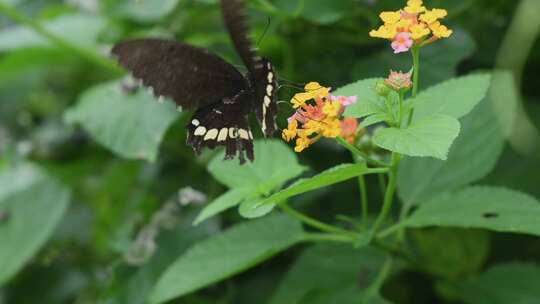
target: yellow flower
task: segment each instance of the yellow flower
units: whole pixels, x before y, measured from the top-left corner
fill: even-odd
[[[306,92],[300,93],[295,94],[291,101],[294,109],[301,107],[309,100],[317,98],[323,98],[328,96],[330,89],[325,87],[322,87],[319,83],[315,82],[311,82],[306,84],[304,88]]]
[[[381,20],[387,25],[395,24],[400,21],[401,17],[401,15],[399,11],[397,12],[382,12],[380,15]]]
[[[418,14],[426,11],[426,7],[424,6],[423,5],[423,1],[421,0],[410,0],[407,2],[407,6],[404,9],[404,11],[410,14]]]
[[[419,17],[419,20],[424,22],[427,24],[431,24],[440,19],[445,17],[447,15],[447,11],[443,9],[434,9],[430,11],[427,11]]]
[[[282,134],[282,138],[286,141],[288,142],[297,136],[297,132],[298,122],[297,120],[293,120],[288,124],[288,128],[283,130]]]
[[[330,101],[328,102],[326,102],[323,107],[323,113],[331,117],[335,117],[338,116],[339,113],[342,107],[342,106],[339,102],[335,101],[334,102]]]
[[[411,35],[411,37],[413,40],[417,40],[422,38],[430,34],[430,32],[429,28],[427,28],[425,24],[420,24],[417,24],[410,27]]]
[[[379,29],[375,30],[371,30],[369,33],[370,37],[388,39],[392,39],[396,36],[397,32],[396,27],[394,26],[388,26],[384,25],[379,27]]]
[[[453,31],[449,29],[445,26],[440,24],[440,22],[436,22],[432,24],[431,23],[430,27],[432,31],[434,36],[438,38],[447,38],[451,36],[453,32]]]
[[[296,141],[296,145],[294,149],[295,151],[295,152],[299,153],[306,149],[311,144],[311,140],[307,137],[299,137]]]
[[[335,118],[327,118],[323,123],[323,128],[321,134],[325,137],[331,138],[335,138],[339,136],[341,133],[341,122],[339,119]]]

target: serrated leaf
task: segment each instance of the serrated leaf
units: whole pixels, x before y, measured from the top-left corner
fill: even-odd
[[[296,154],[284,142],[277,140],[259,140],[254,142],[255,161],[241,165],[236,161],[223,161],[224,153],[221,153],[212,160],[208,166],[210,173],[219,181],[230,188],[254,188],[261,194],[268,193],[288,180],[297,176],[303,172],[306,168],[299,164]]]
[[[149,92],[142,90],[132,94],[123,92],[119,81],[115,81],[94,87],[83,94],[76,106],[69,109],[65,115],[65,120],[69,123],[79,123],[99,143],[121,156],[130,159],[144,159],[150,161],[156,160],[160,144],[167,130],[179,116],[172,103],[159,104]]]
[[[446,161],[424,158],[406,158],[401,162],[398,172],[398,191],[403,202],[407,205],[414,205],[444,191],[450,191],[465,186],[486,176],[495,166],[504,146],[504,133],[496,122],[496,118],[490,100],[485,99],[468,115],[462,119],[462,129],[461,133],[452,146]]]
[[[416,98],[406,101],[414,105],[415,109],[413,121],[419,121],[434,114],[441,114],[456,118],[461,118],[470,112],[479,102],[485,98],[490,86],[491,78],[491,74],[476,74],[452,79],[451,79],[422,91]]]
[[[369,247],[358,249],[343,245],[330,245],[323,244],[313,246],[305,250],[297,259],[281,282],[268,304],[295,303],[309,303],[310,294],[314,294],[315,299],[322,297],[332,298],[340,294],[354,292],[358,294],[367,288],[375,278],[378,271],[385,259],[385,255],[381,252]],[[333,303],[343,303],[341,302],[329,302]]]
[[[382,79],[379,78],[373,78],[369,79],[361,80],[338,89],[332,94],[338,96],[357,96],[359,101],[347,107],[343,115],[347,117],[360,118],[370,115],[385,113],[386,110],[382,101],[375,91],[376,83]]]
[[[0,191],[0,210],[8,215],[7,219],[0,223],[0,238],[2,242],[0,249],[0,285],[4,284],[26,264],[45,243],[52,233],[68,207],[70,196],[70,191],[32,165],[21,165],[14,168],[1,170],[0,175],[0,183],[2,187]]]
[[[98,35],[105,25],[105,20],[99,16],[80,14],[74,14],[72,15],[64,15],[48,21],[44,21],[42,24],[48,31],[72,44],[83,47],[91,47],[96,45]],[[23,26],[13,26],[0,31],[0,51],[8,51],[22,48],[45,47],[52,47],[51,43],[33,30]]]
[[[493,266],[485,272],[475,277],[452,282],[447,282],[445,288],[450,290],[453,295],[457,298],[468,304],[506,304],[513,303],[530,304],[537,303],[540,298],[540,288],[538,288],[538,282],[540,282],[540,266],[530,263],[507,263]]]
[[[446,160],[448,152],[453,142],[458,135],[460,130],[460,124],[456,119],[448,116],[440,115],[433,115],[420,121],[414,122],[406,129],[390,128],[381,128],[376,131],[373,138],[373,142],[380,147],[391,151],[410,156],[425,157],[433,157]]]
[[[220,234],[198,243],[191,248],[174,263],[170,266],[158,282],[149,299],[150,303],[162,303],[189,293],[244,271],[301,241],[304,233],[300,223],[285,216],[273,216],[236,225]]]
[[[370,172],[364,162],[359,164],[346,164],[337,166],[327,170],[310,178],[301,179],[296,182],[287,188],[280,191],[258,203],[259,206],[277,204],[285,200],[290,197],[294,196],[327,186],[342,182],[355,177],[363,175]]]
[[[479,228],[502,232],[522,233],[540,236],[540,202],[533,197],[523,193],[502,188],[494,187],[484,187],[476,186],[453,192],[443,194],[421,204],[418,210],[414,212],[406,222],[407,227],[420,227],[437,226],[450,227]]]
[[[233,188],[227,192],[217,198],[210,203],[202,210],[194,221],[194,225],[197,225],[205,220],[214,216],[241,203],[247,196],[252,195],[254,191],[248,188]]]

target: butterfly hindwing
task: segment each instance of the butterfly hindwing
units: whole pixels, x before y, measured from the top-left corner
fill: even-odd
[[[156,96],[162,96],[171,98],[180,106],[188,110],[218,102],[224,98],[234,96],[247,87],[247,82],[243,75],[227,62],[203,49],[173,41],[158,39],[136,39],[117,44],[112,51],[121,65],[131,72],[134,78],[141,80],[144,86],[152,89]]]
[[[197,154],[201,153],[202,148],[208,148],[213,149],[218,146],[225,146],[225,159],[232,159],[238,155],[241,163],[244,163],[246,157],[253,162],[254,158],[253,147],[253,136],[247,118],[248,114],[246,111],[247,99],[252,98],[248,92],[243,92],[231,99],[225,99],[218,103],[209,105],[198,110],[193,116],[187,127],[188,132],[187,143],[192,146]]]

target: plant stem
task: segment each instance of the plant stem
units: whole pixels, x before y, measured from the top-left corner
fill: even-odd
[[[295,218],[309,226],[316,228],[322,231],[349,237],[356,237],[356,234],[347,230],[319,221],[304,214],[290,207],[287,202],[283,202],[278,205],[285,213],[294,218]]]
[[[392,256],[388,256],[372,284],[371,285],[368,289],[368,293],[372,296],[376,295],[380,290],[386,279],[392,270],[393,260]]]
[[[341,137],[337,137],[336,139],[338,143],[350,151],[352,154],[373,165],[376,165],[382,167],[389,167],[389,165],[381,161],[374,159],[373,159],[368,155],[360,150],[355,146],[351,144]]]
[[[15,8],[7,4],[0,2],[0,12],[18,23],[28,27],[57,47],[81,57],[119,75],[124,73],[122,69],[114,62],[105,58],[94,52],[74,45],[62,38],[50,32],[36,20],[22,14]]]
[[[348,243],[352,243],[354,242],[354,238],[350,236],[340,235],[342,234],[320,233],[305,233],[304,236],[304,241],[315,242],[333,242]]]
[[[416,97],[418,92],[419,86],[420,61],[420,49],[417,45],[411,49],[411,51],[413,59],[413,81],[412,98]],[[410,125],[413,119],[414,113],[414,109],[412,109],[410,113],[408,118],[407,125]]]
[[[360,193],[361,200],[360,201],[361,205],[362,219],[362,224],[367,226],[369,209],[368,193],[364,176],[360,176],[359,178],[358,176],[358,181]]]
[[[397,168],[401,157],[398,153],[392,152],[392,163],[390,167],[389,174],[388,184],[386,190],[382,209],[372,229],[372,232],[374,235],[386,219],[391,209],[393,202],[394,194],[396,189],[397,175]]]

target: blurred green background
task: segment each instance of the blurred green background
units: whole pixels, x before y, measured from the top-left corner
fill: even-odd
[[[155,252],[142,244],[142,262],[131,254],[136,236],[168,202],[176,203],[179,189],[194,188],[210,200],[225,190],[206,173],[206,164],[213,154],[208,152],[198,159],[185,144],[185,127],[189,114],[176,114],[165,106],[144,104],[150,97],[140,92],[141,109],[115,101],[131,95],[121,90],[120,73],[104,60],[112,44],[128,38],[146,36],[173,38],[210,49],[235,64],[240,65],[223,25],[217,3],[210,0],[3,0],[77,48],[54,45],[33,31],[18,25],[0,12],[0,169],[31,161],[72,190],[71,203],[47,243],[21,271],[0,288],[0,303],[141,303],[143,295],[165,266],[193,242],[242,220],[234,210],[195,229],[190,223],[200,206],[194,204],[165,212],[171,223],[159,233]],[[405,5],[402,0],[252,0],[248,6],[252,29],[263,55],[271,59],[282,78],[298,83],[314,80],[335,88],[359,79],[384,76],[392,69],[410,69],[409,54],[393,55],[388,42],[369,38],[368,31],[379,26],[378,13],[383,10],[395,10]],[[507,35],[520,1],[494,0],[425,0],[427,6],[445,8],[450,12],[446,23],[455,31],[452,37],[428,47],[422,53],[422,88],[457,75],[500,68],[511,69],[516,77],[524,115],[519,118],[531,130],[540,126],[540,52],[535,30],[516,23],[511,35]],[[540,263],[540,240],[532,237],[448,229],[426,232],[434,253],[446,242],[469,240],[482,248],[463,249],[455,260],[433,262],[437,269],[430,273],[403,271],[384,286],[385,297],[396,303],[462,303],[441,281],[433,279],[445,265],[460,265],[456,275],[464,275],[496,263],[517,260]],[[240,304],[265,303],[302,247],[299,247],[228,281],[179,300],[173,303],[223,303]],[[496,166],[482,182],[524,191],[540,198],[540,161],[536,133],[520,133],[511,138]],[[352,181],[304,196],[294,201],[297,206],[320,218],[332,219],[335,215],[356,212],[357,189]],[[317,171],[349,160],[347,152],[328,142],[322,142],[299,156],[302,163]],[[125,133],[131,140],[111,139],[107,131],[93,129],[92,122],[105,116],[112,121],[108,128],[120,128],[136,124],[141,110],[158,117],[147,123],[161,132],[154,134]],[[284,101],[295,91],[285,87],[279,94]],[[376,180],[368,180],[375,201],[378,191]],[[282,104],[280,123],[282,128],[289,110]],[[115,147],[128,146],[130,152],[114,153]],[[143,256],[149,252],[156,254],[147,262]],[[125,260],[141,265],[131,267]]]

